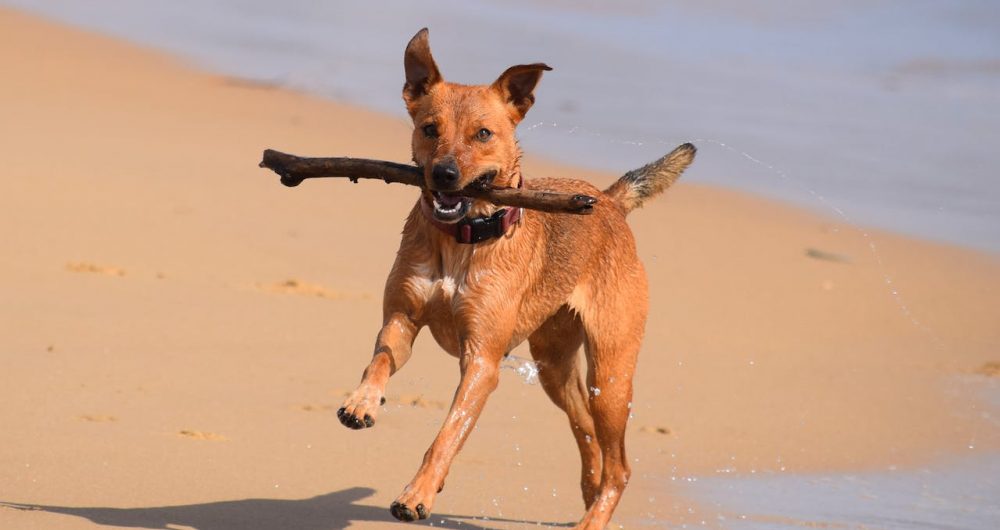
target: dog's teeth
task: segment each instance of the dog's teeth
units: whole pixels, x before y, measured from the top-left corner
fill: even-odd
[[[436,200],[433,201],[435,209],[439,212],[446,214],[450,214],[458,211],[462,204],[463,203],[459,203],[453,206],[447,207],[443,205]]]

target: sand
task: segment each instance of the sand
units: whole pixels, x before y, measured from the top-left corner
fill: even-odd
[[[155,52],[0,9],[0,143],[4,152],[0,268],[0,528],[142,528],[257,529],[400,528],[386,508],[415,470],[438,427],[457,381],[458,366],[423,333],[412,361],[390,382],[387,408],[374,429],[358,432],[342,428],[333,413],[360,376],[380,322],[381,293],[415,189],[317,180],[289,190],[256,164],[265,146],[297,153],[409,160],[407,122],[286,90],[207,74]],[[684,494],[683,479],[716,474],[792,473],[899,468],[1000,449],[1000,428],[984,419],[973,381],[995,377],[1000,339],[1000,261],[997,257],[844,225],[834,219],[719,188],[683,182],[630,218],[650,277],[652,310],[640,363],[628,442],[635,475],[614,520],[628,528],[684,520],[708,510]],[[505,370],[502,383],[453,468],[431,521],[443,528],[522,528],[579,518],[578,461],[566,421],[536,386]],[[605,186],[616,176],[552,164],[529,154],[524,165],[528,176],[580,176]]]

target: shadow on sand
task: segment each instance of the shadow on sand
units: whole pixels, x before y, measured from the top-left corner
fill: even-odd
[[[100,525],[154,529],[170,529],[174,527],[188,527],[200,530],[334,530],[345,529],[353,523],[376,522],[395,522],[387,508],[358,504],[359,501],[375,493],[374,489],[357,487],[300,500],[250,499],[187,505],[138,508],[84,507],[69,507],[22,504],[0,501],[0,507],[24,510],[34,510],[82,517]],[[493,521],[557,527],[573,526],[567,523],[552,523],[438,514],[432,514],[430,520],[420,522],[423,526],[432,523],[435,528],[470,530],[496,530],[494,526],[482,526]],[[398,523],[401,527],[415,523]]]

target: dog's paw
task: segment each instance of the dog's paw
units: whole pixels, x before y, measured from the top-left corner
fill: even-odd
[[[361,387],[351,393],[342,407],[337,410],[338,419],[346,427],[356,430],[373,427],[379,406],[385,403],[385,398],[381,396],[381,392]]]
[[[405,504],[398,502],[393,502],[390,508],[391,514],[398,520],[407,522],[411,522],[420,519],[426,519],[429,517],[430,513],[422,503],[416,505],[415,509],[412,509]]]
[[[357,430],[374,426],[374,419],[368,414],[364,414],[363,418],[359,418],[353,414],[346,411],[346,407],[341,407],[337,412],[338,418],[343,425],[349,428]]]
[[[397,499],[391,504],[390,509],[391,514],[398,520],[409,522],[417,520],[429,519],[431,513],[431,509],[436,496],[435,492],[440,492],[441,488],[432,487],[431,484],[427,483],[420,485],[414,485],[411,483]]]

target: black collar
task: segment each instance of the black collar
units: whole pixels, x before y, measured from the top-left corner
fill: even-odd
[[[444,223],[434,218],[429,206],[425,200],[421,197],[421,209],[427,219],[437,228],[443,232],[454,237],[457,242],[463,244],[473,244],[501,237],[505,235],[510,227],[518,222],[523,214],[523,208],[502,208],[489,216],[475,217],[466,217],[455,223]]]

